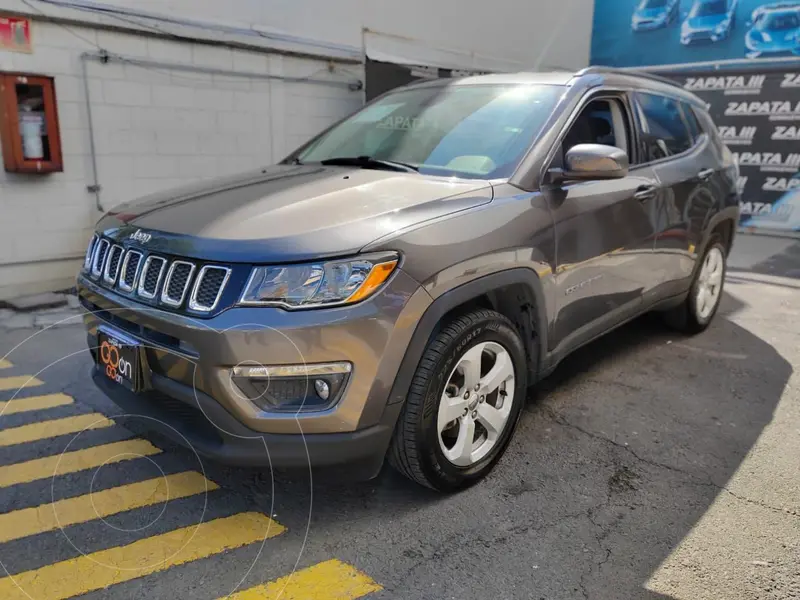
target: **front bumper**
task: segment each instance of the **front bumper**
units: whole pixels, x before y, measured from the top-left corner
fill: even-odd
[[[99,373],[93,378],[112,400],[132,414],[147,414],[168,424],[163,433],[185,445],[192,445],[201,455],[232,464],[271,464],[279,468],[308,466],[307,445],[314,467],[366,459],[382,461],[400,406],[386,405],[390,390],[417,323],[432,300],[409,275],[399,269],[379,294],[364,302],[348,307],[292,312],[278,308],[256,307],[231,308],[207,320],[146,307],[81,276],[78,280],[78,295],[87,313],[84,317],[90,349],[96,353],[98,329],[102,324],[136,340],[141,346],[140,358],[143,389],[138,395],[108,381]],[[245,398],[230,378],[231,369],[239,364],[288,365],[337,362],[346,360],[354,365],[347,387],[338,403],[324,410],[294,413],[264,411]]]
[[[631,22],[631,30],[634,32],[639,32],[652,31],[663,28],[667,26],[667,20],[663,21],[651,21],[635,22]]]
[[[800,52],[800,40],[791,42],[784,41],[771,43],[759,42],[753,40],[749,37],[745,38],[746,55],[748,58],[779,57],[789,57],[798,55]]]
[[[717,34],[714,30],[694,30],[689,33],[681,33],[681,45],[690,45],[696,43],[707,43],[716,42],[725,38],[727,34],[727,30]]]
[[[327,434],[264,434],[248,428],[238,421],[216,401],[207,395],[160,376],[153,377],[150,389],[140,394],[136,394],[109,380],[96,366],[92,368],[92,377],[96,385],[126,413],[121,419],[129,418],[206,458],[225,464],[241,466],[263,466],[279,469],[341,469],[352,479],[370,479],[380,471],[402,404],[388,405],[378,424],[355,432]]]

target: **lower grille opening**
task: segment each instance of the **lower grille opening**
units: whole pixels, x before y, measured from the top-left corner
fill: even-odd
[[[129,333],[146,341],[151,341],[155,344],[169,348],[169,349],[186,353],[185,347],[182,347],[179,338],[165,334],[123,318],[112,312],[101,308],[84,297],[81,297],[81,304],[89,311],[98,318],[124,332]]]
[[[184,425],[192,431],[193,435],[201,437],[209,442],[217,444],[222,444],[223,440],[215,426],[210,422],[199,408],[190,405],[157,391],[152,391],[145,393],[148,399],[156,404],[163,410],[169,414],[175,421],[174,425]]]

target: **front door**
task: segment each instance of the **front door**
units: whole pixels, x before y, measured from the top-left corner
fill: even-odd
[[[654,284],[651,273],[655,231],[652,217],[653,203],[657,194],[657,183],[646,171],[620,179],[575,182],[547,188],[544,192],[549,202],[555,223],[556,239],[556,302],[558,311],[551,336],[553,350],[562,354],[582,344],[638,311],[644,294]],[[590,101],[571,125],[551,166],[557,166],[567,148],[582,143],[598,143],[620,147],[630,154],[630,146],[633,141],[631,115],[625,97],[606,96]]]

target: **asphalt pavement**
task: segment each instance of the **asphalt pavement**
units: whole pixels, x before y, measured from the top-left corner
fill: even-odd
[[[696,600],[800,598],[800,381],[794,369],[800,360],[800,241],[739,235],[731,260],[721,311],[708,331],[692,338],[674,334],[653,317],[641,318],[570,356],[531,396],[509,451],[487,480],[455,496],[442,496],[417,487],[386,468],[376,481],[354,484],[217,466],[148,433],[143,419],[123,415],[88,381],[89,357],[78,317],[51,329],[0,329],[0,394],[0,598],[88,598],[216,599],[249,590],[236,598],[303,599],[602,599]]]

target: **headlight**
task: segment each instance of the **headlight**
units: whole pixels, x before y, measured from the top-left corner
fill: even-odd
[[[292,265],[255,267],[253,270],[240,300],[241,305],[281,306],[288,309],[321,307],[355,303],[369,297],[383,285],[397,266],[400,258],[395,254],[386,253],[378,255],[366,255],[352,259]]]
[[[720,34],[724,33],[728,26],[728,22],[727,21],[723,21],[716,27],[714,31],[716,34]]]

